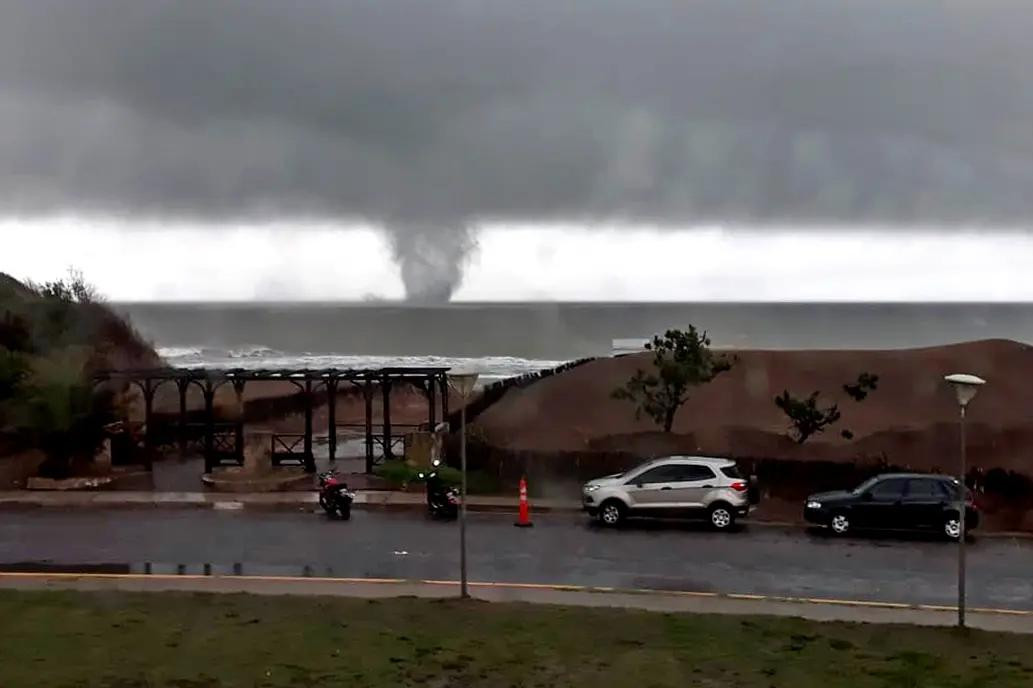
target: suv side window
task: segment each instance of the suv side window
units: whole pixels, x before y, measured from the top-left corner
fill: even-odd
[[[648,470],[626,482],[629,484],[642,484],[644,485],[671,482],[675,482],[675,469],[680,467],[673,465],[661,465]]]
[[[731,466],[727,466],[720,468],[720,471],[728,478],[742,481],[743,477],[737,465],[733,465]]]
[[[676,476],[671,480],[674,482],[693,482],[707,480],[711,480],[716,477],[714,473],[709,467],[701,465],[676,465]]]
[[[943,500],[948,498],[948,493],[946,487],[941,481],[930,479],[911,479],[908,485],[908,498],[919,500]]]
[[[908,480],[899,478],[891,478],[880,481],[870,488],[870,492],[875,499],[883,501],[887,501],[902,498]]]

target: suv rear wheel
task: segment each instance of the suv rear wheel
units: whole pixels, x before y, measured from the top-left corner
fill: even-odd
[[[734,526],[735,520],[735,514],[731,507],[723,503],[719,503],[712,506],[709,510],[709,518],[711,526],[717,530],[725,531],[730,529]]]
[[[961,525],[957,515],[950,515],[945,520],[943,528],[944,535],[949,539],[954,540],[958,540],[961,534]]]
[[[625,514],[625,507],[621,502],[615,499],[611,499],[603,503],[599,510],[599,519],[602,524],[613,527],[618,525],[623,521]]]

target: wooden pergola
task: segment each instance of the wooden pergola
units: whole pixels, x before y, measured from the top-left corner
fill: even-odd
[[[393,457],[393,446],[398,439],[392,426],[390,396],[393,386],[407,384],[424,391],[428,402],[427,428],[434,430],[437,426],[437,398],[440,393],[442,420],[448,417],[448,367],[389,367],[376,369],[236,369],[164,368],[103,371],[94,376],[95,383],[121,382],[137,386],[141,391],[144,403],[145,445],[148,451],[155,447],[154,418],[154,401],[157,390],[167,383],[174,384],[178,391],[179,404],[178,435],[181,450],[185,449],[188,435],[187,418],[187,392],[192,384],[200,390],[204,401],[204,444],[205,474],[220,465],[241,465],[243,461],[243,393],[247,382],[289,382],[296,386],[303,396],[304,412],[304,433],[272,435],[273,464],[298,463],[311,472],[315,470],[313,454],[313,406],[317,394],[326,394],[328,407],[329,459],[335,460],[338,441],[338,429],[353,427],[335,422],[337,394],[342,385],[351,385],[361,390],[365,403],[364,425],[366,472],[372,473],[375,457],[374,445],[381,444],[384,458]],[[215,420],[215,394],[223,385],[231,385],[237,397],[238,413],[231,432],[217,431]],[[382,420],[379,428],[374,428],[373,398],[378,388],[382,398]]]

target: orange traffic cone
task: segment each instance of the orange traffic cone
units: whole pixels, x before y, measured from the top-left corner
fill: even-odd
[[[526,479],[522,476],[519,486],[519,512],[518,521],[513,525],[524,528],[532,527],[533,523],[530,521]]]

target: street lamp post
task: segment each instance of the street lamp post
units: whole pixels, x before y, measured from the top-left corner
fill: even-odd
[[[468,585],[466,547],[467,480],[466,414],[466,406],[478,378],[478,373],[459,373],[449,375],[449,383],[459,396],[461,401],[460,414],[460,445],[461,469],[460,512],[459,516],[460,534],[460,558],[461,598],[469,598]]]
[[[954,389],[959,407],[960,417],[960,484],[958,492],[959,533],[958,542],[958,627],[965,627],[966,562],[965,558],[966,522],[966,455],[967,451],[966,440],[966,412],[967,406],[985,380],[974,375],[958,373],[946,376],[945,379]]]

